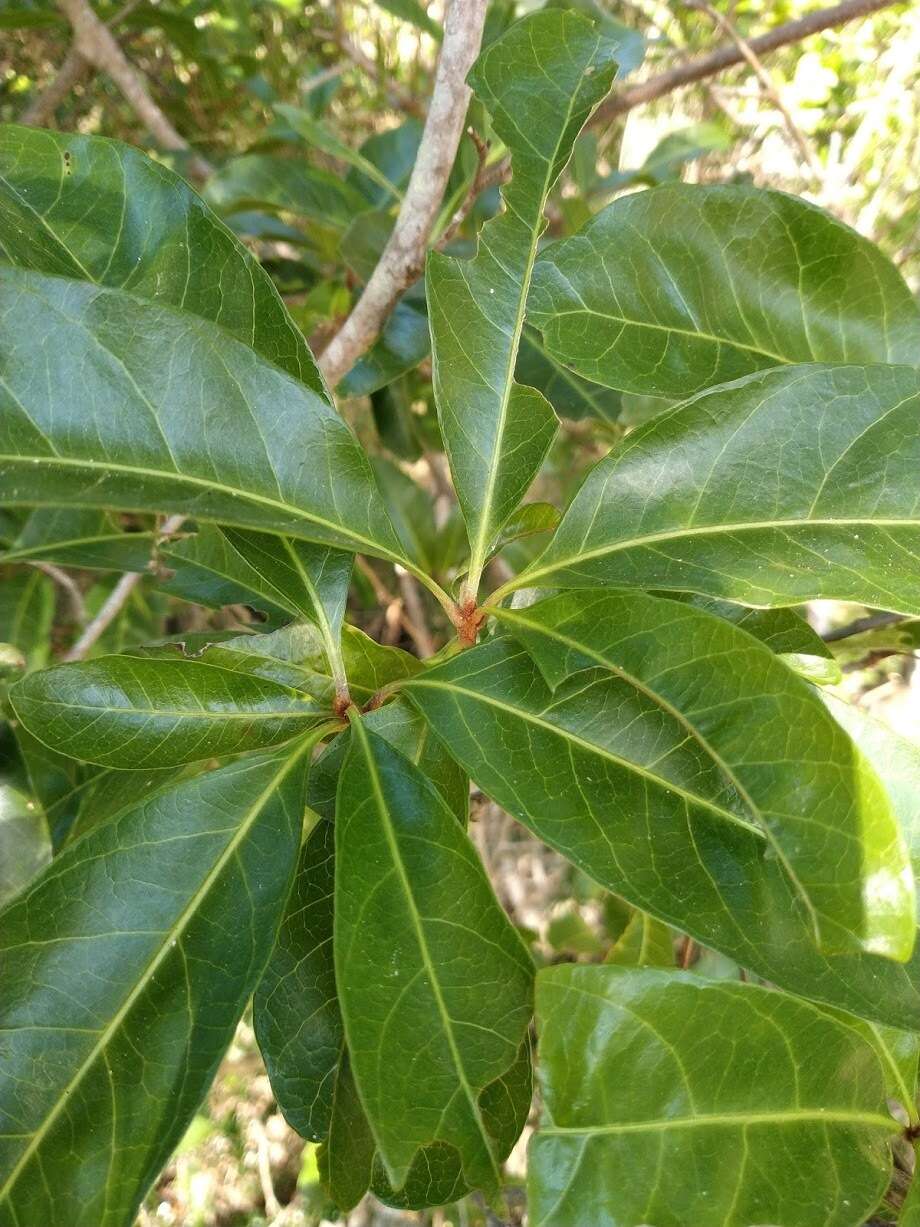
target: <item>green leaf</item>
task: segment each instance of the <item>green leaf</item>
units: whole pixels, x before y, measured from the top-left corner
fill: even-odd
[[[515,375],[517,380],[541,391],[558,416],[576,420],[594,418],[609,424],[615,423],[619,417],[622,403],[620,393],[604,388],[581,377],[556,360],[546,349],[539,332],[526,326],[522,334]]]
[[[336,815],[336,977],[354,1076],[388,1177],[397,1189],[406,1181],[417,1149],[439,1141],[457,1148],[467,1184],[492,1190],[499,1184],[498,1161],[478,1098],[483,1089],[512,1066],[528,1027],[533,964],[497,902],[470,842],[437,791],[411,763],[356,719],[352,724],[349,753],[340,778]]]
[[[353,1189],[346,1172],[336,1176],[338,1153],[347,1167],[357,1161],[351,1150],[368,1127],[354,1109],[351,1075],[344,1070],[344,1035],[336,992],[333,953],[334,814],[336,793],[349,739],[347,732],[330,743],[311,769],[306,804],[321,818],[301,849],[294,885],[287,903],[272,956],[254,997],[254,1025],[276,1099],[287,1120],[303,1137],[320,1142],[332,1130],[329,1148],[334,1195],[340,1208],[348,1209],[346,1189]],[[469,787],[465,774],[444,751],[423,720],[405,700],[397,700],[364,716],[364,724],[414,762],[437,787],[461,825],[465,825]],[[366,1181],[355,1201],[364,1193],[371,1175],[368,1159]]]
[[[402,193],[374,163],[363,157],[361,153],[339,139],[323,121],[315,118],[308,112],[298,107],[285,104],[276,104],[273,109],[285,119],[292,129],[310,145],[347,164],[375,183],[385,193],[384,199],[391,198],[402,199]]]
[[[670,928],[643,911],[636,909],[622,934],[606,956],[605,963],[632,967],[667,967],[673,969],[675,965],[674,942]]]
[[[59,753],[93,763],[123,769],[163,767],[266,748],[304,734],[331,715],[330,710],[299,691],[266,678],[206,661],[178,656],[168,659],[107,655],[90,661],[58,666],[32,674],[12,688],[9,699],[19,720],[33,735]]]
[[[504,194],[505,210],[481,229],[477,256],[466,262],[435,251],[429,255],[426,283],[433,347],[433,382],[444,441],[471,542],[469,590],[474,596],[490,545],[528,489],[557,429],[555,415],[543,394],[513,381],[537,243],[545,224],[543,216],[546,198],[569,158],[574,140],[590,113],[608,91],[615,69],[591,23],[577,15],[545,10],[522,19],[483,52],[469,75],[474,91],[491,113],[493,129],[511,151],[513,177]]]
[[[36,802],[7,782],[0,781],[0,905],[4,904],[20,892],[51,859],[51,842],[44,813]]]
[[[575,1222],[627,1227],[653,1223],[658,1227],[741,1227],[769,1223],[792,1227],[857,1227],[873,1212],[884,1191],[892,1168],[888,1143],[901,1129],[886,1110],[883,1073],[876,1052],[847,1025],[803,1001],[752,985],[706,982],[690,974],[567,965],[542,971],[537,990],[544,1115],[529,1151],[530,1214],[535,1227],[571,1227]]]
[[[42,507],[30,512],[9,548],[0,555],[0,561],[39,560],[67,566],[91,569],[133,570],[144,571],[150,562],[156,538],[153,531],[126,531],[104,512],[66,508]]]
[[[338,393],[345,398],[370,395],[382,389],[400,376],[412,370],[428,355],[430,343],[428,318],[421,306],[406,296],[398,302],[374,344],[341,380],[337,388]]]
[[[55,597],[52,582],[38,570],[26,568],[9,571],[0,568],[0,641],[10,645],[24,657],[28,668],[40,668],[48,659],[50,652],[50,638],[53,621]]]
[[[11,1224],[65,1222],[76,1227],[129,1227],[145,1192],[180,1139],[205,1092],[267,957],[288,889],[301,834],[303,772],[309,755],[303,745],[284,757],[250,758],[160,792],[66,848],[26,894],[11,904],[0,919],[0,1219]]]
[[[674,769],[660,758],[647,791],[648,812],[657,814],[660,788],[679,805],[714,805],[728,823],[741,817],[765,834],[807,910],[823,950],[862,949],[903,960],[909,957],[915,941],[915,894],[907,847],[875,772],[828,715],[819,697],[786,669],[769,650],[729,624],[691,607],[640,593],[561,594],[524,610],[500,610],[499,617],[528,648],[554,688],[577,671],[599,666],[613,673],[623,686],[623,699],[658,730],[659,752],[666,744]],[[689,736],[709,783],[695,774],[690,761],[675,766]],[[798,753],[790,752],[789,729],[808,731]]]
[[[292,322],[272,282],[251,253],[227,229],[183,179],[130,146],[106,139],[8,125],[0,126],[0,252],[6,262],[27,269],[122,290],[143,299],[178,308],[213,322],[324,397],[324,386],[302,334]]]
[[[920,525],[915,496],[915,475],[920,463],[920,436],[914,427],[920,404],[920,373],[906,366],[789,367],[763,372],[703,394],[656,417],[633,432],[590,472],[545,552],[502,591],[524,586],[586,588],[604,585],[690,591],[752,605],[790,605],[825,596],[908,613],[920,611],[920,570],[913,563],[920,550]]]
[[[441,26],[430,17],[422,3],[417,0],[376,0],[377,7],[381,8],[404,21],[409,22],[438,41],[442,40],[443,34]]]
[[[423,129],[422,121],[410,116],[396,127],[372,133],[361,145],[359,151],[362,158],[373,165],[385,178],[388,182],[402,189],[406,187],[415,164]],[[358,190],[375,209],[380,207],[391,193],[382,188],[379,183],[353,169],[347,174],[347,182]]]
[[[785,363],[915,363],[920,349],[920,310],[898,271],[874,245],[808,202],[778,192],[733,185],[701,186],[674,184],[634,194],[610,204],[577,235],[546,248],[535,267],[529,309],[531,321],[543,331],[547,350],[581,375],[614,388],[659,396],[683,397],[704,388]]]
[[[339,176],[304,164],[302,160],[266,154],[249,154],[232,159],[209,178],[205,191],[205,201],[220,213],[232,213],[251,208],[275,208],[339,230],[344,230],[355,216],[368,207],[364,196]]]
[[[898,1227],[920,1227],[920,1180],[917,1175],[916,1158],[914,1176],[909,1187],[907,1195],[898,1217]]]
[[[367,1191],[372,1177],[376,1146],[354,1082],[347,1049],[342,1051],[341,1059],[332,1072],[332,1111],[328,1137],[318,1151],[317,1160],[323,1184],[338,1209],[346,1214],[355,1207]]]
[[[458,1201],[472,1190],[464,1179],[461,1158],[454,1147],[440,1142],[426,1147],[417,1153],[404,1186],[397,1192],[389,1182],[379,1154],[374,1158],[370,1191],[385,1204],[401,1209],[417,1210]],[[507,1157],[526,1125],[532,1101],[533,1083],[529,1038],[525,1037],[512,1066],[482,1091],[479,1097],[479,1107],[485,1127],[493,1141],[496,1157],[501,1160]]]
[[[221,326],[183,311],[136,299],[132,294],[62,277],[51,278],[13,268],[0,268],[0,308],[7,320],[0,349],[5,369],[0,389],[0,476],[4,498],[11,502],[46,500],[57,504],[182,512],[195,518],[272,531],[401,560],[399,544],[388,521],[362,448],[326,400],[230,336]]]
[[[255,1032],[277,1102],[289,1124],[307,1140],[322,1141],[327,1136],[334,1113],[334,1102],[344,1039],[336,991],[332,953],[334,866],[334,829],[331,823],[320,819],[302,847],[292,888],[266,971],[256,991],[253,1006]]]
[[[529,655],[502,638],[476,647],[410,681],[404,688],[455,757],[488,795],[607,889],[784,988],[893,1026],[920,1030],[920,948],[906,966],[871,953],[823,955],[815,948],[813,925],[778,859],[766,855],[765,834],[739,815],[729,818],[737,801],[711,761],[686,740],[675,752],[673,739],[661,744],[658,733],[666,719],[645,697],[605,671],[585,671],[551,691]],[[629,766],[632,762],[662,779],[653,819],[647,807],[652,783]],[[719,811],[686,798],[673,787],[675,783],[701,797],[707,788]],[[908,832],[908,842],[916,849],[916,833]]]

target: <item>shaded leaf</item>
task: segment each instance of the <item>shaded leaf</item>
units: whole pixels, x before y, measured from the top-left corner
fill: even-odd
[[[876,1052],[846,1025],[803,1001],[751,985],[707,982],[682,973],[568,966],[544,970],[537,981],[544,1116],[529,1151],[529,1186],[532,1221],[542,1227],[567,1227],[586,1222],[616,1227],[653,1223],[658,1227],[741,1227],[769,1223],[792,1227],[856,1227],[869,1216],[883,1194],[892,1167],[888,1143],[901,1129],[886,1110],[884,1080]]]
[[[250,154],[232,159],[209,178],[205,191],[205,200],[220,213],[232,213],[251,208],[277,208],[339,230],[344,229],[356,215],[366,208],[365,198],[338,175],[306,165],[301,161],[270,154]]]

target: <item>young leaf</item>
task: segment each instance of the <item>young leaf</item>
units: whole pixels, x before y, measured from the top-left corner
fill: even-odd
[[[325,398],[327,394],[307,344],[289,316],[269,276],[242,243],[234,237],[182,178],[130,146],[111,140],[10,125],[0,126],[0,253],[5,262],[26,269],[124,290],[134,297],[175,307],[213,322]]]
[[[569,1227],[578,1222],[630,1227],[653,1222],[657,1227],[741,1227],[769,1223],[792,1227],[857,1227],[870,1215],[884,1192],[892,1167],[888,1143],[901,1130],[885,1105],[885,1083],[876,1051],[844,1023],[806,1003],[772,990],[736,983],[708,983],[690,974],[562,965],[541,972],[537,990],[544,1116],[529,1152],[530,1214],[538,1227]]]
[[[654,966],[675,968],[674,942],[670,928],[643,911],[636,909],[622,934],[606,956],[605,963],[632,967]]]
[[[243,671],[184,657],[156,659],[126,656],[107,656],[90,661],[53,667],[31,675],[11,689],[10,701],[18,718],[33,735],[56,751],[89,762],[123,769],[164,767],[265,748],[298,737],[331,717],[330,711],[305,694],[274,681]]]
[[[736,185],[697,186],[673,184],[627,196],[598,213],[578,235],[557,242],[541,254],[534,273],[528,316],[543,332],[548,351],[579,374],[616,389],[659,396],[685,397],[696,391],[784,363],[915,363],[920,349],[920,310],[902,276],[876,246],[807,201],[776,192]]]
[[[468,590],[474,597],[490,545],[531,484],[555,433],[556,417],[541,393],[515,382],[514,375],[531,278],[547,195],[567,162],[578,131],[609,88],[616,68],[592,24],[578,15],[546,10],[523,18],[484,51],[470,74],[471,85],[492,116],[492,127],[511,152],[513,177],[505,193],[505,211],[482,227],[476,258],[466,261],[435,252],[429,256],[426,283],[433,347],[433,382],[443,436],[471,544]]]
[[[488,795],[607,889],[786,989],[907,1030],[920,1028],[920,948],[906,966],[872,954],[821,955],[815,946],[813,925],[779,861],[765,855],[765,836],[736,810],[738,800],[710,760],[683,733],[679,749],[671,737],[661,744],[659,731],[669,726],[664,714],[639,692],[602,670],[584,671],[552,692],[529,655],[501,638],[472,649],[408,682],[404,688],[451,752]],[[654,814],[649,808],[654,781],[634,768],[659,776]]]
[[[659,757],[646,798],[652,822],[658,806],[657,788],[683,788],[685,798],[695,804],[718,798],[726,782],[741,804],[727,804],[764,832],[811,917],[819,943],[826,950],[863,949],[901,959],[909,958],[915,939],[915,896],[908,852],[886,796],[870,766],[827,713],[819,697],[759,643],[726,622],[693,607],[639,593],[572,593],[550,598],[524,610],[498,610],[499,617],[529,649],[552,687],[578,671],[598,666],[610,671],[649,706],[642,721],[657,729]],[[721,781],[713,792],[675,764],[688,736]],[[789,729],[798,729],[800,741],[794,756],[789,750]],[[810,765],[807,775],[800,770],[802,758]],[[620,722],[611,717],[611,732]]]
[[[336,812],[336,977],[353,1072],[389,1180],[398,1189],[405,1183],[417,1149],[439,1141],[457,1148],[468,1185],[494,1191],[500,1179],[494,1141],[486,1127],[479,1098],[484,1087],[507,1071],[516,1058],[530,1017],[532,966],[526,950],[498,904],[470,842],[437,791],[414,766],[356,719],[352,723],[349,753],[340,778]]]
[[[912,561],[920,549],[920,516],[916,506],[915,475],[920,465],[920,435],[914,427],[920,406],[920,372],[905,366],[806,366],[769,370],[702,394],[640,426],[591,471],[543,554],[492,599],[513,587],[631,587],[685,590],[758,606],[792,605],[823,596],[909,613],[920,611],[920,571]]]
[[[160,792],[66,848],[25,895],[14,901],[0,918],[0,1220],[11,1223],[67,1222],[75,1227],[128,1227],[139,1203],[185,1129],[206,1090],[266,959],[289,886],[300,836],[305,746],[287,755],[243,760]]]

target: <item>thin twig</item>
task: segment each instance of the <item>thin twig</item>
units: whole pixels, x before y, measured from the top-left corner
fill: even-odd
[[[97,16],[86,0],[56,0],[72,26],[74,38],[73,47],[83,58],[112,79],[150,133],[163,149],[189,154],[187,168],[190,177],[200,180],[206,179],[213,169],[206,160],[192,151],[189,144],[174,127],[151,95],[144,77],[129,61],[108,27]]]
[[[122,575],[96,615],[71,648],[62,658],[66,662],[82,660],[123,608],[143,576],[143,572],[128,572]],[[162,524],[155,541],[153,555],[161,542],[178,531],[184,521],[184,515],[173,515]]]
[[[71,92],[92,70],[93,64],[72,46],[55,75],[45,88],[30,104],[18,119],[19,123],[28,126],[46,127],[52,120],[57,109]],[[139,0],[130,0],[105,24],[113,30],[137,7]]]
[[[666,95],[684,86],[715,75],[732,66],[743,62],[744,56],[736,44],[721,46],[709,54],[689,61],[630,88],[619,91],[599,107],[589,122],[590,127],[603,125],[639,106]],[[817,10],[801,18],[784,24],[748,41],[748,46],[755,55],[761,56],[784,46],[798,42],[811,35],[892,6],[901,0],[847,0],[831,8]]]
[[[401,568],[397,572],[398,581],[408,619],[415,628],[416,635],[414,639],[422,659],[434,655],[436,648],[432,637],[427,627],[425,613],[417,583],[412,575]]]
[[[729,18],[720,12],[706,0],[684,0],[688,8],[705,13],[716,26],[731,39],[756,76],[765,93],[784,120],[788,133],[802,157],[817,179],[823,179],[823,168],[810,143],[802,132],[784,101],[772,77],[748,41],[742,37]]]
[[[477,198],[484,189],[489,172],[486,164],[489,148],[472,126],[468,127],[466,133],[473,142],[476,149],[478,160],[477,170],[464,199],[452,217],[435,245],[437,250],[442,250],[452,241],[469,214]]]
[[[893,625],[905,620],[905,615],[883,612],[861,617],[841,627],[833,629],[822,635],[823,641],[827,643],[836,642],[870,631]]]
[[[413,171],[392,233],[381,256],[353,311],[319,358],[319,365],[330,386],[334,387],[373,342],[401,293],[421,274],[430,237],[459,144],[470,95],[466,77],[478,53],[488,0],[450,0],[445,21],[444,36],[428,114]]]
[[[359,555],[355,557],[357,568],[370,584],[378,604],[383,610],[386,625],[392,629],[401,626],[414,643],[421,658],[433,655],[430,637],[424,624],[418,624],[406,610],[403,597],[397,596],[390,590],[367,560]]]
[[[421,119],[424,114],[423,108],[418,99],[397,81],[386,79],[379,64],[369,57],[342,32],[333,30],[317,30],[313,32],[319,37],[335,43],[346,57],[365,74],[377,83],[386,96],[389,104],[397,111],[402,111]]]
[[[49,577],[61,588],[69,604],[74,623],[79,626],[86,625],[87,615],[82,593],[73,578],[60,568],[53,564],[43,561],[33,560],[29,564]]]

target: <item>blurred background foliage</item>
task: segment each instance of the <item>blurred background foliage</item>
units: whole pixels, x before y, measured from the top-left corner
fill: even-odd
[[[168,120],[209,167],[200,189],[268,268],[299,325],[318,351],[347,315],[386,240],[413,165],[436,63],[444,4],[419,0],[132,0],[95,5]],[[549,207],[549,238],[571,233],[618,194],[675,179],[703,183],[744,181],[789,191],[820,204],[879,244],[916,290],[920,276],[920,4],[896,4],[663,96],[584,133]],[[243,1024],[211,1095],[147,1202],[140,1222],[188,1227],[308,1227],[334,1214],[319,1186],[314,1146],[304,1146],[279,1115],[248,1024]],[[423,289],[408,290],[379,341],[338,386],[344,411],[375,457],[380,482],[401,530],[431,573],[454,585],[462,572],[464,539],[442,459],[432,398]],[[530,940],[537,960],[633,958],[636,949],[733,977],[739,970],[606,896],[482,798],[474,796],[472,831],[504,904]],[[58,72],[71,61],[69,24],[52,0],[0,0],[0,121],[28,121],[131,142],[185,174],[196,171],[189,153],[161,148],[107,75],[70,62],[71,82],[53,111],[42,112]],[[641,81],[723,44],[750,39],[821,6],[784,0],[552,0],[576,6],[609,26],[621,43],[621,72]],[[491,564],[498,576],[527,559],[548,527],[585,470],[621,435],[665,403],[611,392],[553,368],[534,333],[524,339],[519,377],[545,388],[564,424],[535,497],[545,503]],[[838,690],[915,739],[920,731],[920,692],[913,665],[920,637],[915,623],[891,623],[867,610],[823,603],[808,612],[841,666]],[[66,651],[118,581],[104,572],[0,565],[0,642],[10,645],[0,671],[39,667]],[[181,601],[182,569],[172,557],[169,569],[154,566],[92,651],[109,651],[171,631],[236,628],[252,622],[252,610],[217,599],[215,610]],[[375,638],[427,655],[447,640],[448,629],[408,578],[363,563],[352,598],[352,620]],[[470,250],[479,224],[500,206],[494,174],[502,152],[468,136],[462,144],[435,237],[461,215],[450,240],[457,251]],[[28,778],[38,769],[59,772],[62,806],[80,790],[64,761],[21,764],[0,724],[0,823],[8,850],[35,819]],[[477,1202],[410,1216],[367,1201],[348,1218],[349,1227],[410,1223],[472,1227],[495,1221]],[[526,1133],[509,1163],[509,1214],[519,1223]],[[486,39],[537,3],[493,0]],[[23,523],[0,512],[0,550],[23,533]]]

